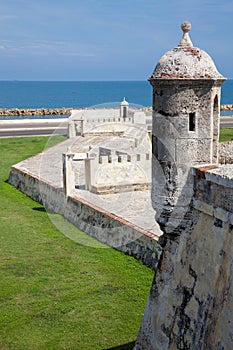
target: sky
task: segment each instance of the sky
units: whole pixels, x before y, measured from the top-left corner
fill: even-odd
[[[190,21],[192,26],[190,36],[194,46],[202,49],[211,55],[219,71],[228,79],[233,78],[233,44],[232,36],[233,14],[233,0],[171,0],[167,1],[159,0],[0,0],[0,80],[47,80],[62,81],[147,80],[162,55],[179,44],[182,34],[180,26],[183,21]]]

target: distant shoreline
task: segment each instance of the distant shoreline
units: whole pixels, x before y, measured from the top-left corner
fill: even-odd
[[[71,108],[38,108],[34,109],[30,108],[26,108],[22,109],[18,108],[13,108],[9,109],[5,108],[0,108],[0,118],[2,117],[13,116],[17,117],[34,116],[46,116],[65,115],[69,115],[73,109],[83,109],[81,108],[73,108],[69,107]],[[150,107],[146,107],[142,109],[150,112],[153,109]]]

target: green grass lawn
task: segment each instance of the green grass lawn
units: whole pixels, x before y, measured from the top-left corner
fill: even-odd
[[[233,128],[228,128],[222,129],[221,127],[220,131],[220,135],[219,140],[221,142],[232,141],[233,139]]]
[[[26,196],[7,183],[10,166],[44,149],[48,141],[48,137],[29,137],[19,138],[0,139],[0,295],[0,350],[54,350],[65,349],[69,350],[98,349],[132,349],[139,327],[153,277],[153,272],[134,259],[112,249],[108,248],[100,243],[86,245],[82,245],[69,239],[58,230],[53,224],[43,207]],[[60,221],[81,237],[80,241],[92,239],[72,226],[61,217]],[[60,138],[53,137],[53,142],[57,142]]]

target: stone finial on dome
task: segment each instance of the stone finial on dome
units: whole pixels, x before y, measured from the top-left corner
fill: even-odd
[[[185,21],[185,22],[182,23],[181,27],[183,31],[183,36],[178,46],[179,47],[193,47],[192,41],[191,40],[189,36],[189,31],[191,30],[191,26],[190,22]]]
[[[124,106],[122,105],[127,106],[130,104],[126,101],[125,96],[122,102],[121,101],[121,106]]]

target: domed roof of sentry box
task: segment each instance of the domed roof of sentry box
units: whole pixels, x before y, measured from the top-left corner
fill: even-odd
[[[191,28],[191,24],[188,22],[183,22],[181,26],[183,32],[183,36],[178,46],[164,54],[161,58],[156,66],[154,71],[152,75],[148,80],[159,79],[214,79],[214,80],[218,79],[225,80],[225,78],[218,72],[214,63],[211,57],[204,51],[198,48],[194,47],[191,40],[190,41],[189,32]]]

